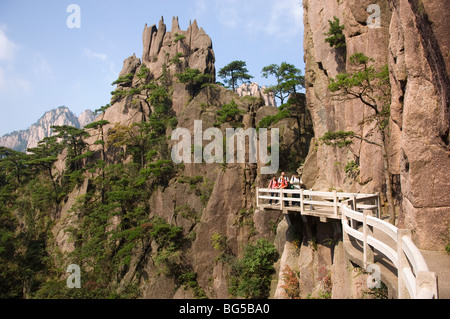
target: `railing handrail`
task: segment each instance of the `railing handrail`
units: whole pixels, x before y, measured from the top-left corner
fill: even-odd
[[[273,200],[279,202],[277,209],[285,209],[285,202],[299,203],[301,213],[311,214],[311,211],[304,211],[305,206],[319,206],[334,207],[334,212],[324,217],[339,218],[337,213],[340,209],[344,237],[344,241],[349,240],[350,236],[363,242],[363,262],[365,267],[374,262],[373,249],[376,249],[387,257],[397,269],[398,285],[398,292],[399,298],[403,298],[407,290],[411,298],[438,298],[436,273],[429,272],[428,267],[420,251],[411,240],[411,231],[399,229],[393,225],[379,218],[381,213],[380,194],[347,193],[334,191],[326,192],[298,189],[280,189],[256,188],[257,207],[260,207],[260,200]],[[371,235],[374,228],[391,238],[396,246],[392,247],[385,242]],[[363,232],[357,230],[358,222],[363,224]],[[289,194],[296,194],[301,196],[284,197]],[[368,205],[367,201],[375,201],[375,205]],[[372,216],[373,210],[376,210],[376,216]],[[271,195],[259,195],[266,193]]]
[[[369,211],[359,212],[347,206],[352,200],[348,200],[342,206],[342,219],[343,231],[346,236],[350,236],[363,242],[363,248],[364,262],[365,266],[374,261],[367,257],[374,253],[368,249],[372,246],[378,250],[391,260],[397,270],[399,299],[404,297],[404,290],[407,290],[411,298],[415,299],[420,298],[432,299],[433,298],[438,298],[437,289],[437,282],[435,273],[429,272],[428,267],[423,256],[410,237],[410,231],[400,229],[380,219],[370,216]],[[394,240],[396,247],[392,248],[387,244],[367,234],[369,226],[382,232]],[[362,232],[348,224],[347,217],[354,226],[353,220],[364,223]],[[409,266],[410,263],[413,269]]]
[[[335,192],[339,199],[340,198],[347,198],[347,199],[353,196],[356,196],[357,200],[359,200],[376,198],[379,196],[376,194],[350,193],[340,192]],[[262,188],[258,188],[258,192],[269,193],[280,193],[280,192],[292,194],[300,194],[300,189],[278,189]],[[306,195],[318,196],[325,197],[330,196],[330,197],[334,195],[334,192],[313,191],[311,190],[303,190],[303,194]]]
[[[332,192],[327,192],[299,189],[282,189],[256,188],[256,195],[257,207],[260,207],[261,200],[269,200],[276,201],[278,204],[272,209],[279,209],[283,210],[287,208],[286,203],[299,204],[300,211],[305,214],[313,214],[317,212],[316,207],[321,207],[325,209],[330,207],[334,210],[331,212],[322,211],[320,217],[339,219],[339,214],[343,204],[349,201],[354,201],[355,205],[361,202],[366,202],[365,204],[361,204],[357,205],[362,209],[371,209],[375,210],[378,217],[380,213],[379,194],[347,193],[334,191]],[[305,211],[305,207],[310,207],[309,211]],[[375,204],[366,204],[369,202],[373,202],[374,200]],[[288,195],[292,195],[292,197],[288,197]]]

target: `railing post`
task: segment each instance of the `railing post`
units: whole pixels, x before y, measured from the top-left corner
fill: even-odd
[[[416,298],[427,298],[427,299],[431,297],[431,293],[433,299],[438,299],[437,281],[437,277],[435,272],[429,272],[422,271],[424,272],[418,272],[418,274],[416,274],[416,291],[417,295]]]
[[[259,189],[257,186],[256,191],[256,207],[259,207]]]
[[[335,189],[333,192],[334,209],[334,216],[337,217],[338,215],[337,199],[337,192]]]
[[[378,192],[376,193],[377,197],[376,201],[377,209],[377,218],[381,219],[382,215],[381,217],[381,206],[380,193]]]
[[[403,244],[402,237],[405,236],[411,237],[411,231],[407,229],[397,229],[397,257],[398,263],[397,267],[398,279],[398,299],[407,299],[408,293],[404,280],[403,269],[409,266],[408,260],[403,252]],[[414,298],[416,296],[410,296],[410,298]]]
[[[280,189],[280,199],[281,205],[280,203],[281,210],[284,210],[284,202],[283,197],[284,199],[283,189]]]
[[[352,210],[357,211],[357,207],[356,196],[352,196]]]
[[[372,230],[370,228],[367,224],[367,217],[369,216],[373,216],[373,214],[371,210],[364,210],[363,213],[363,244],[364,248],[363,253],[364,253],[363,258],[364,268],[368,269],[367,268],[369,265],[374,263],[374,252],[370,245],[368,245],[367,238],[368,236],[372,234]]]
[[[300,210],[302,214],[304,211],[304,198],[303,189],[300,189]]]

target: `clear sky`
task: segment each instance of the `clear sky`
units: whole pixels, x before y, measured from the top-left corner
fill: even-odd
[[[65,105],[78,115],[85,109],[96,109],[110,102],[111,83],[117,78],[125,59],[134,53],[140,58],[142,54],[142,34],[145,24],[157,25],[162,15],[170,31],[172,16],[178,16],[181,29],[187,29],[190,21],[195,19],[212,39],[216,60],[216,71],[235,59],[245,61],[250,74],[254,76],[253,80],[261,85],[273,84],[273,79],[261,78],[261,68],[272,63],[279,64],[284,61],[295,65],[304,72],[303,51],[303,13],[301,0],[103,0],[0,0],[0,136],[15,130],[26,129],[48,111],[59,106]],[[68,28],[66,21],[72,13],[66,11],[71,3],[80,7],[80,28]]]

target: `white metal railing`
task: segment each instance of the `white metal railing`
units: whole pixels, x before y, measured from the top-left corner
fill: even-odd
[[[356,201],[352,200],[342,203],[342,221],[344,238],[344,242],[350,241],[350,236],[362,242],[363,250],[363,262],[365,268],[374,263],[374,249],[376,249],[388,258],[397,269],[398,287],[398,298],[402,299],[407,297],[407,292],[410,298],[415,299],[436,299],[438,298],[436,273],[429,271],[426,263],[420,251],[413,243],[410,230],[400,229],[378,218],[372,216],[371,210],[364,210],[362,213],[357,211],[358,206]],[[374,228],[386,235],[384,241],[374,237],[373,232]]]
[[[297,209],[304,213],[310,212],[321,208],[331,210],[328,214],[335,218],[339,218],[339,214],[343,203],[350,200],[358,204],[358,208],[362,210],[369,209],[376,212],[376,216],[380,216],[380,203],[379,194],[362,194],[338,192],[326,192],[298,189],[279,189],[257,188],[256,193],[257,207],[270,207],[272,209],[278,209],[283,210],[289,207],[294,210]]]

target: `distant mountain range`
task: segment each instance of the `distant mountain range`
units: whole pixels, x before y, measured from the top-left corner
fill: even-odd
[[[82,128],[86,125],[94,121],[95,117],[94,113],[90,110],[86,110],[77,117],[74,113],[64,106],[62,106],[45,113],[38,121],[29,128],[25,130],[15,131],[0,137],[0,145],[17,151],[26,152],[27,148],[32,148],[37,146],[38,142],[44,138],[52,135],[52,131],[51,127],[54,126],[70,125],[78,128]]]

